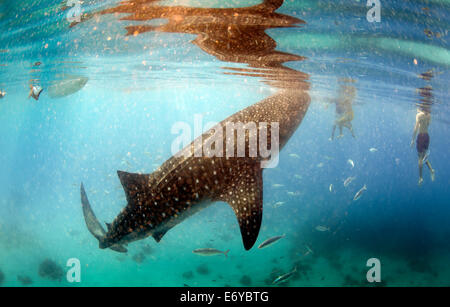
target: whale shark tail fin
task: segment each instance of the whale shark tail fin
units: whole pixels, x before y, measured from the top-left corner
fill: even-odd
[[[83,213],[86,225],[89,231],[99,242],[105,237],[106,233],[105,231],[96,217],[92,209],[86,194],[83,183],[81,183],[80,191],[81,195],[81,201]],[[109,248],[117,252],[126,253],[127,249],[120,245],[114,245]]]

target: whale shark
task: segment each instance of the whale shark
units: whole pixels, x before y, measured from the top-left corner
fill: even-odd
[[[118,176],[125,192],[127,204],[111,224],[107,224],[107,232],[103,233],[99,228],[82,185],[81,190],[83,207],[92,214],[85,214],[86,223],[94,225],[95,232],[91,231],[98,240],[100,249],[123,247],[132,242],[152,236],[158,243],[171,228],[194,214],[217,201],[229,203],[237,218],[245,250],[251,249],[257,239],[261,225],[263,208],[263,168],[262,163],[267,162],[267,157],[263,157],[259,151],[256,156],[246,155],[242,157],[223,155],[196,155],[196,144],[202,144],[201,148],[205,148],[205,142],[209,142],[216,133],[217,127],[213,127],[165,162],[152,174],[141,174],[118,171]],[[218,124],[223,127],[230,123],[255,124],[259,130],[263,127],[262,123],[268,123],[268,127],[278,122],[278,140],[280,151],[302,121],[310,102],[310,97],[302,87],[282,90],[232,115]],[[222,142],[229,144],[229,139],[234,138],[233,147],[235,153],[238,145],[237,136],[233,131],[233,135],[223,134]],[[251,145],[252,133],[249,129],[245,137],[245,147],[248,154]],[[272,147],[272,136],[266,138],[268,148]]]

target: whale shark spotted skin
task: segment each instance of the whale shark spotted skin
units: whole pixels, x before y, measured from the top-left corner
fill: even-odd
[[[118,171],[118,175],[124,189],[128,204],[109,226],[106,235],[96,235],[101,249],[120,246],[152,236],[158,243],[166,232],[190,216],[217,201],[223,201],[231,206],[238,220],[245,250],[249,250],[257,239],[262,219],[263,203],[263,184],[261,163],[265,160],[259,154],[255,157],[218,157],[174,155],[152,174],[137,174]],[[309,95],[301,89],[289,89],[282,91],[234,114],[220,123],[224,128],[227,123],[279,123],[279,145],[281,149],[295,131],[303,118],[310,101]],[[214,132],[214,127],[199,137],[204,143]],[[195,141],[182,150],[194,152]],[[245,148],[248,153],[250,136],[245,138]],[[271,148],[271,138],[267,137],[267,148]],[[223,132],[223,142],[227,136]],[[235,140],[234,145],[236,150],[237,144]]]

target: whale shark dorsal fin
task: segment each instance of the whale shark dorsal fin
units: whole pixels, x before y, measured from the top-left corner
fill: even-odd
[[[121,171],[117,171],[120,180],[126,195],[127,200],[129,206],[134,206],[139,203],[140,200],[146,198],[145,195],[146,191],[149,191],[152,185],[152,175],[131,173]]]
[[[247,250],[251,249],[257,239],[262,221],[263,197],[263,190],[262,169],[259,162],[251,160],[244,163],[238,163],[238,166],[233,166],[236,172],[240,174],[238,178],[229,183],[229,185],[217,199],[226,202],[232,207],[238,220],[243,241],[244,247]]]

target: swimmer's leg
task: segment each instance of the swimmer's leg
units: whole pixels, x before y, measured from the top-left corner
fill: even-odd
[[[352,137],[355,138],[356,138],[353,130],[352,125],[350,122],[347,122],[345,125],[345,127],[347,127],[351,133]]]
[[[343,126],[341,125],[339,125],[339,129],[340,133],[338,137],[340,138],[343,137]]]
[[[423,172],[423,162],[424,154],[422,153],[420,153],[419,156],[418,164],[419,168],[419,178],[418,185],[421,185],[423,182],[423,178],[422,174]]]
[[[332,134],[330,140],[333,140],[334,138],[334,136],[336,128],[336,124],[333,125]]]
[[[425,162],[429,169],[431,174],[431,180],[434,181],[435,179],[435,172],[431,165],[432,164],[428,161],[430,160],[428,160]]]

